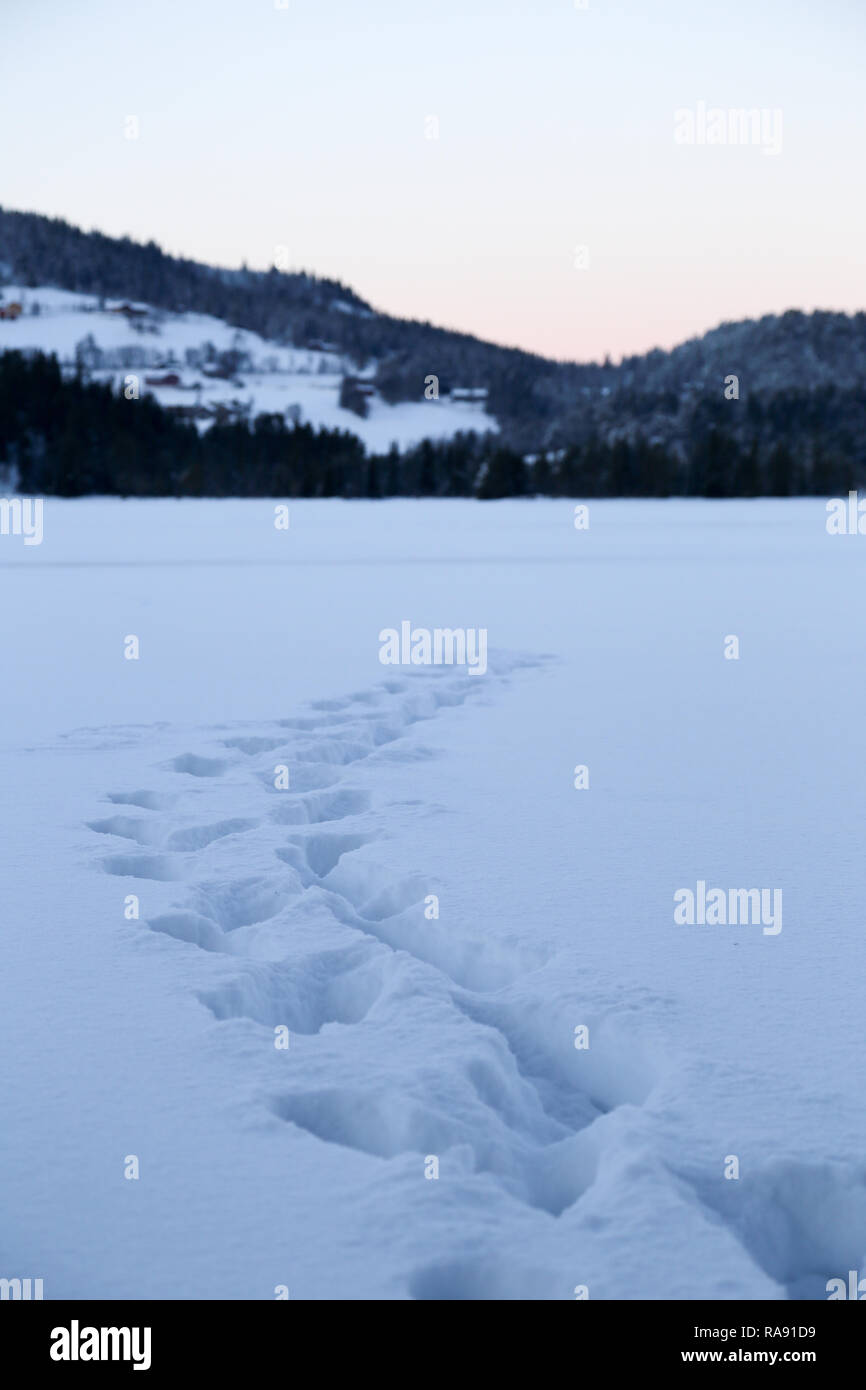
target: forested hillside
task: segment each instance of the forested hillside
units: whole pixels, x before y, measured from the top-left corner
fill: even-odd
[[[304,428],[274,413],[211,430],[205,441],[150,402],[130,403],[85,379],[64,383],[55,364],[3,359],[0,405],[0,460],[17,468],[23,485],[42,491],[258,493],[496,495],[529,491],[608,495],[781,495],[829,491],[866,481],[866,313],[796,312],[722,325],[673,349],[628,358],[617,364],[563,364],[425,324],[379,314],[341,283],[301,273],[218,269],[167,255],[157,246],[80,230],[58,219],[0,209],[0,284],[49,285],[88,294],[211,315],[279,343],[330,347],[361,367],[375,367],[375,385],[386,402],[421,401],[431,374],[443,395],[455,387],[486,389],[488,412],[502,427],[496,440],[467,435],[368,458],[360,441],[341,430]],[[230,427],[236,456],[230,460],[223,443]]]
[[[527,458],[491,434],[468,433],[382,454],[368,453],[352,433],[290,423],[279,413],[214,425],[203,435],[148,398],[129,400],[108,385],[64,377],[55,358],[7,352],[0,356],[0,467],[24,494],[77,495],[362,497],[421,496],[497,498],[511,496],[739,496],[841,493],[864,481],[863,439],[866,434],[866,402],[855,392],[774,397],[769,415],[754,402],[742,407],[747,426],[741,442],[730,428],[731,404],[707,403],[696,415],[680,452],[640,439],[609,442],[594,434],[561,450],[543,451]]]

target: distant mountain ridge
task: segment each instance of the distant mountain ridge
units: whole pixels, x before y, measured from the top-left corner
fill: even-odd
[[[743,392],[831,382],[840,388],[866,380],[866,313],[797,312],[723,324],[668,351],[657,350],[625,358],[620,364],[562,363],[516,348],[504,348],[467,334],[377,312],[344,283],[297,272],[222,269],[166,254],[157,245],[83,231],[62,219],[0,208],[0,262],[5,280],[141,301],[166,309],[206,313],[275,341],[302,346],[310,342],[329,342],[362,366],[375,359],[386,399],[422,398],[425,378],[431,372],[465,387],[487,387],[499,407],[492,412],[503,420],[558,417],[572,394],[582,388],[678,391],[733,373],[739,375]],[[531,401],[516,402],[507,398],[528,386]]]
[[[375,360],[383,396],[390,401],[423,399],[425,376],[438,374],[444,386],[484,387],[508,370],[555,376],[566,369],[536,355],[483,342],[472,336],[378,313],[343,283],[297,272],[220,269],[166,254],[153,241],[146,244],[84,231],[63,220],[0,208],[0,270],[6,283],[45,285],[100,296],[145,302],[159,308],[207,314],[276,342],[299,346],[327,342],[362,368]]]
[[[827,475],[828,460],[846,476],[866,479],[866,313],[792,310],[754,320],[727,322],[668,351],[656,350],[611,363],[563,363],[421,322],[381,314],[343,283],[297,272],[220,269],[165,254],[157,245],[83,231],[60,219],[0,208],[0,283],[40,285],[209,315],[280,344],[330,346],[349,362],[372,372],[381,398],[388,403],[424,400],[425,382],[434,375],[443,394],[456,387],[487,389],[487,411],[500,424],[502,445],[523,453],[577,449],[590,460],[594,449],[665,450],[678,478],[706,453],[701,469],[727,494],[769,485],[777,490],[789,475],[795,492]],[[748,458],[748,484],[738,481],[733,454]],[[630,466],[625,460],[615,483],[614,492],[629,486]]]

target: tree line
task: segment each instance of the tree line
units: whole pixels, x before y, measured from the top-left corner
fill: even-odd
[[[276,413],[212,425],[204,434],[165,410],[150,396],[128,401],[119,387],[88,381],[83,373],[66,378],[54,356],[8,352],[0,355],[0,466],[22,494],[74,497],[84,495],[254,497],[262,496],[376,498],[398,496],[499,498],[529,496],[608,497],[841,495],[866,480],[866,403],[857,391],[782,392],[762,402],[703,401],[694,407],[675,448],[640,435],[609,439],[591,433],[560,448],[524,455],[493,433],[470,432],[381,454],[369,453],[352,433],[295,423]]]

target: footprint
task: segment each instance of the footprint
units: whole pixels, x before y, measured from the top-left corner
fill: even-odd
[[[516,1094],[511,1126],[499,1110],[478,1099],[466,1077],[444,1076],[429,1078],[423,1100],[389,1086],[385,1092],[342,1087],[295,1092],[272,1098],[271,1107],[278,1117],[323,1141],[388,1160],[406,1154],[437,1154],[441,1164],[450,1164],[454,1176],[485,1173],[514,1197],[555,1217],[578,1200],[596,1177],[596,1148],[588,1135],[569,1135],[550,1124],[537,1108],[533,1111],[527,1093]],[[542,1139],[536,1139],[533,1127],[540,1124]],[[513,1086],[516,1076],[502,1078]]]
[[[657,1070],[623,1020],[612,1013],[598,1019],[581,1010],[590,1031],[591,1048],[584,1050],[574,1048],[570,1017],[546,1004],[543,996],[518,1002],[467,992],[454,994],[454,1005],[472,1021],[492,1029],[504,1040],[522,1076],[534,1087],[547,1114],[576,1132],[622,1104],[644,1105],[656,1082]]]
[[[343,789],[311,793],[304,800],[309,823],[314,824],[343,819],[362,814],[369,809],[371,802],[370,794],[364,790]]]
[[[246,1017],[269,1027],[285,1025],[291,1033],[315,1035],[328,1023],[355,1025],[364,1019],[381,994],[386,963],[385,953],[359,945],[348,949],[328,951],[298,963],[283,963],[255,966],[240,977],[198,996],[218,1020]]]
[[[229,763],[220,759],[205,757],[191,753],[187,753],[178,756],[170,764],[175,771],[201,778],[211,778],[221,776],[227,769]]]
[[[143,789],[127,793],[109,793],[108,798],[112,803],[122,805],[131,805],[150,810],[162,810],[170,808],[174,803],[174,797]]]
[[[147,926],[153,931],[174,937],[178,940],[195,945],[206,951],[217,952],[229,952],[231,948],[229,941],[212,920],[192,911],[184,910],[162,914],[148,920]]]
[[[348,703],[353,704],[359,703],[361,704],[370,705],[378,703],[381,697],[378,691],[365,689],[352,693],[348,698]]]
[[[266,752],[285,745],[285,738],[273,738],[261,736],[253,736],[249,737],[236,737],[222,740],[224,747],[231,749],[235,749],[248,756]]]
[[[789,1300],[827,1300],[829,1280],[842,1279],[847,1295],[850,1270],[857,1271],[859,1278],[866,1277],[866,1171],[833,1161],[804,1163],[780,1159],[750,1174],[745,1166],[738,1182],[684,1172],[678,1174],[691,1186],[701,1203],[719,1217],[768,1276],[787,1289]]]
[[[326,878],[337,865],[344,855],[360,848],[370,842],[371,837],[363,834],[343,834],[327,832],[319,832],[306,837],[300,845],[308,866],[316,877],[322,879]]]
[[[293,1093],[272,1099],[271,1107],[278,1117],[326,1142],[354,1149],[387,1160],[407,1152],[440,1154],[464,1137],[461,1129],[446,1115],[392,1092],[380,1094],[349,1088],[334,1087]]]
[[[236,834],[242,833],[255,828],[261,823],[257,820],[240,818],[215,823],[210,825],[198,825],[180,829],[172,833],[166,842],[166,848],[178,851],[194,851],[203,848],[217,840]]]
[[[292,759],[293,765],[314,764],[324,764],[328,766],[344,766],[361,761],[369,756],[374,747],[372,741],[363,741],[343,739],[323,739],[307,745],[295,752]]]
[[[385,874],[381,866],[354,861],[335,865],[321,886],[338,921],[374,936],[395,951],[402,950],[440,971],[453,983],[476,994],[499,991],[523,975],[537,969],[547,961],[544,953],[531,947],[517,949],[478,937],[462,937],[440,931],[435,921],[428,921],[423,914],[423,906],[432,886],[418,873],[383,885]],[[286,863],[302,873],[299,845],[275,852]]]
[[[272,812],[270,818],[274,823],[288,825],[318,824],[336,821],[361,814],[370,808],[371,800],[369,793],[359,790],[337,789],[309,793],[295,799],[286,798],[285,803],[276,807]]]
[[[161,837],[158,828],[152,821],[130,817],[115,816],[99,821],[88,822],[88,828],[98,833],[114,835],[123,838],[130,839],[143,846],[153,846],[159,843]]]
[[[224,932],[230,932],[242,927],[271,919],[302,891],[301,882],[276,884],[267,878],[258,877],[221,884],[206,884],[198,886],[193,896],[198,911],[218,924]]]
[[[114,875],[162,881],[174,881],[184,877],[184,866],[168,855],[115,855],[104,859],[103,864],[106,872]]]
[[[421,906],[429,888],[429,882],[419,875],[412,875],[382,888],[364,900],[359,909],[360,915],[369,922],[382,922],[399,915],[415,906]]]

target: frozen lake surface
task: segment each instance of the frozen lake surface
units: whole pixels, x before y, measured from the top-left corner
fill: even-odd
[[[442,1298],[825,1298],[827,1280],[866,1272],[866,1109],[863,1098],[866,737],[862,603],[866,537],[827,535],[824,500],[591,502],[588,530],[575,530],[571,501],[290,502],[288,531],[274,527],[274,502],[46,500],[42,545],[1,535],[3,870],[0,1276],[43,1278],[46,1298]],[[489,669],[381,665],[379,633],[407,621],[416,629],[486,630]],[[776,917],[742,914],[750,889],[766,890]],[[675,920],[676,894],[691,891],[697,920]]]

